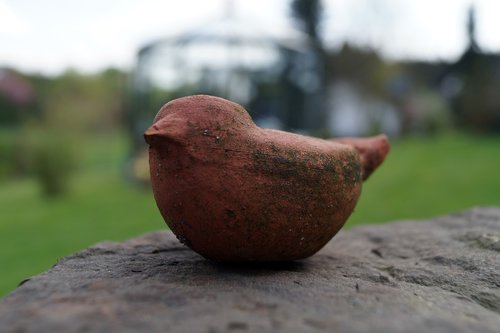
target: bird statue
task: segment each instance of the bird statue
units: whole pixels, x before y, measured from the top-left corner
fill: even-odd
[[[145,131],[145,139],[149,146],[151,183],[157,205],[166,223],[181,242],[208,259],[225,262],[254,262],[285,261],[305,258],[317,252],[338,232],[352,212],[360,195],[362,183],[383,161],[389,150],[389,144],[385,135],[361,139],[352,138],[332,140],[325,140],[272,129],[258,128],[242,106],[222,98],[204,95],[196,95],[176,99],[165,104],[156,115],[153,125]]]

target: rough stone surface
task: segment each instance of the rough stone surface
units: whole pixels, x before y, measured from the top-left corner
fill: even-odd
[[[289,332],[315,331],[342,332],[500,332],[500,208],[482,208],[425,221],[408,221],[376,226],[367,226],[341,232],[318,254],[303,261],[261,266],[227,266],[208,261],[183,246],[169,232],[157,232],[119,243],[102,243],[63,259],[48,271],[25,281],[0,303],[0,332]]]

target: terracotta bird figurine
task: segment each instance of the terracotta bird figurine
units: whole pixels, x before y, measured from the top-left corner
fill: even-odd
[[[257,127],[245,109],[236,103],[213,96],[197,95],[177,99],[165,104],[158,113],[153,124],[145,133],[145,139],[149,145],[151,182],[156,202],[165,221],[180,241],[205,257],[217,261],[241,262],[254,261],[281,261],[305,258],[317,252],[338,232],[352,212],[360,194],[362,183],[383,161],[389,150],[389,143],[384,135],[362,139],[325,140],[281,131]]]

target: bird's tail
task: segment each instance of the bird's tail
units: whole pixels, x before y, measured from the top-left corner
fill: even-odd
[[[363,167],[363,172],[362,177],[365,181],[373,172],[373,171],[379,167],[385,159],[390,149],[390,145],[386,135],[378,135],[373,137],[363,138],[348,138],[332,139],[332,141],[353,146],[356,149],[360,156],[361,163]]]

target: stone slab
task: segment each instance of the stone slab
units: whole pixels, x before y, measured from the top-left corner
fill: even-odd
[[[121,243],[104,242],[65,258],[48,271],[26,280],[0,302],[0,332],[334,332],[500,332],[500,208],[478,208],[425,221],[408,221],[372,226],[365,226],[341,232],[317,254],[307,260],[270,265],[234,266],[218,264],[206,260],[182,245],[167,231],[151,233]]]

